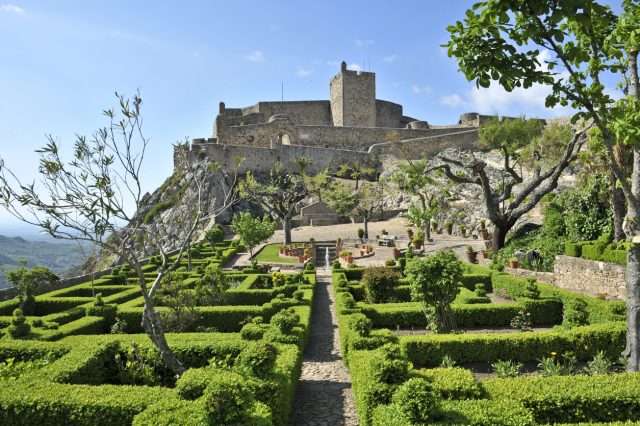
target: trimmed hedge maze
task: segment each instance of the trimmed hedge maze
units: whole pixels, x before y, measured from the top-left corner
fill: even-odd
[[[543,359],[555,361],[565,354],[580,367],[599,354],[616,361],[625,347],[625,307],[623,302],[606,301],[566,291],[551,285],[501,273],[480,266],[467,264],[458,297],[452,307],[459,327],[468,332],[450,334],[402,333],[400,329],[406,327],[425,327],[426,321],[419,304],[410,302],[409,291],[404,280],[394,290],[394,303],[369,304],[365,300],[365,291],[361,282],[363,269],[333,269],[333,279],[343,356],[350,370],[360,423],[365,426],[372,425],[454,424],[461,425],[613,424],[640,424],[640,375],[632,373],[552,375],[543,370],[511,378],[499,378],[479,373],[478,367],[502,361],[535,365]],[[533,332],[521,332],[509,329],[510,320],[523,311],[529,312],[533,327],[543,327]],[[491,297],[499,295],[495,302],[476,299],[488,295],[473,290],[482,283]],[[503,332],[472,332],[472,328],[496,328],[505,327]]]
[[[315,271],[279,276],[277,280],[266,274],[224,273],[231,286],[224,294],[224,304],[217,306],[199,306],[195,308],[199,318],[191,330],[181,333],[166,333],[170,346],[187,371],[178,379],[165,367],[157,351],[141,328],[143,301],[132,271],[125,267],[99,279],[39,296],[25,319],[31,330],[23,337],[13,338],[7,333],[16,317],[11,315],[18,305],[17,299],[0,304],[0,329],[4,334],[0,341],[0,383],[0,424],[7,425],[236,425],[279,425],[287,423],[302,363],[302,352],[307,341],[315,281]],[[206,266],[213,263],[222,264],[237,251],[226,241],[211,248],[207,242],[196,245],[192,254],[192,269],[188,272],[185,261],[177,271],[187,293],[198,283]],[[152,262],[143,269],[152,279],[156,267]],[[97,292],[101,294],[104,304],[95,304]],[[110,334],[117,320],[119,334]]]

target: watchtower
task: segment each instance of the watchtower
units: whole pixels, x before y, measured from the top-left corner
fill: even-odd
[[[376,127],[376,119],[375,82],[375,73],[369,72],[348,70],[346,62],[342,61],[340,72],[331,79],[330,84],[330,98],[333,126]]]

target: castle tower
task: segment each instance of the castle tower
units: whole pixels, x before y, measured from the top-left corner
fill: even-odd
[[[375,73],[369,72],[347,70],[346,62],[342,61],[340,72],[331,79],[330,84],[330,99],[333,124],[335,126],[376,127],[375,75]]]

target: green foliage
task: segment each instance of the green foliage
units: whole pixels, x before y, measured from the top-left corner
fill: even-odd
[[[247,346],[238,356],[237,363],[239,366],[248,368],[256,377],[263,378],[267,377],[272,374],[275,365],[276,359],[278,353],[276,347],[272,344],[264,342],[257,342]]]
[[[253,259],[253,248],[269,239],[274,233],[276,224],[267,216],[260,218],[254,218],[250,212],[246,211],[235,214],[232,220],[230,227],[239,238],[242,245],[248,249]]]
[[[40,266],[36,266],[28,269],[23,266],[8,273],[7,277],[8,281],[16,287],[18,291],[18,296],[20,307],[26,315],[34,314],[35,296],[41,286],[50,286],[54,285],[59,281],[59,277],[48,268]]]
[[[462,263],[452,251],[442,251],[423,259],[415,258],[406,266],[405,273],[409,280],[411,287],[411,299],[423,303],[428,317],[430,327],[436,332],[446,332],[456,328],[451,310],[451,306],[458,292],[458,284],[462,276]]]
[[[541,375],[546,377],[553,376],[571,375],[575,371],[576,357],[567,353],[558,356],[556,352],[551,352],[551,356],[546,356],[541,358],[538,366]]]
[[[591,375],[603,375],[610,374],[614,367],[614,363],[605,355],[604,351],[598,351],[594,356],[592,360],[588,362],[587,366],[585,369],[586,372]]]
[[[224,304],[225,299],[225,292],[229,287],[225,277],[219,264],[213,263],[206,266],[204,274],[200,280],[196,281],[195,292],[195,296],[197,300],[197,305],[202,306],[212,306]]]
[[[114,358],[117,367],[118,377],[118,382],[122,384],[143,385],[147,385],[151,386],[159,384],[161,379],[157,374],[152,360],[149,360],[146,353],[142,350],[138,344],[132,342],[131,346],[122,351],[116,353]]]
[[[587,309],[587,303],[581,299],[568,299],[563,306],[563,320],[562,325],[570,328],[572,327],[585,325],[589,324],[589,315]]]
[[[398,286],[401,276],[399,272],[385,267],[374,267],[376,266],[366,268],[362,278],[362,283],[365,289],[365,297],[368,303],[381,303],[393,301],[395,288]]]
[[[366,315],[360,314],[350,315],[348,325],[349,329],[354,331],[357,335],[363,337],[367,337],[370,335],[372,327],[372,322]]]
[[[518,311],[518,313],[513,319],[510,324],[512,328],[522,332],[532,331],[533,322],[531,318],[531,314],[523,309],[523,310]]]
[[[229,372],[212,376],[210,381],[203,394],[203,399],[206,411],[211,423],[215,424],[236,425],[240,425],[247,421],[247,407],[254,405],[254,396],[248,386],[240,375]]]
[[[186,331],[193,327],[199,318],[199,314],[196,308],[197,301],[194,293],[186,290],[185,286],[177,274],[173,272],[169,272],[163,279],[161,286],[156,294],[156,303],[160,306],[165,306],[169,310],[161,312],[162,322],[163,326],[166,331]]]
[[[296,325],[298,325],[300,318],[299,316],[293,309],[289,308],[290,309],[284,309],[274,315],[271,319],[270,323],[276,327],[283,334],[290,334],[293,330]]]
[[[432,386],[430,382],[422,378],[411,378],[398,387],[393,396],[392,402],[397,405],[400,412],[406,420],[412,423],[427,423],[436,416],[440,405],[440,395]]]
[[[494,377],[499,378],[511,378],[518,377],[524,364],[511,361],[510,360],[506,361],[499,360],[491,364],[493,371]]]
[[[11,321],[11,325],[6,329],[11,337],[16,338],[24,337],[28,336],[31,331],[31,324],[27,322],[25,317],[21,309],[15,309],[13,313],[13,317]]]
[[[212,247],[217,243],[223,242],[224,238],[224,230],[220,224],[216,224],[205,232],[205,239],[209,242]]]

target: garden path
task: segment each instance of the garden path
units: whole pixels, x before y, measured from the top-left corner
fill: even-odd
[[[339,334],[331,281],[331,269],[318,269],[317,274],[317,280],[312,313],[310,339],[304,352],[301,376],[294,402],[289,425],[321,426],[330,425],[358,425],[358,421],[349,373],[342,361]]]

